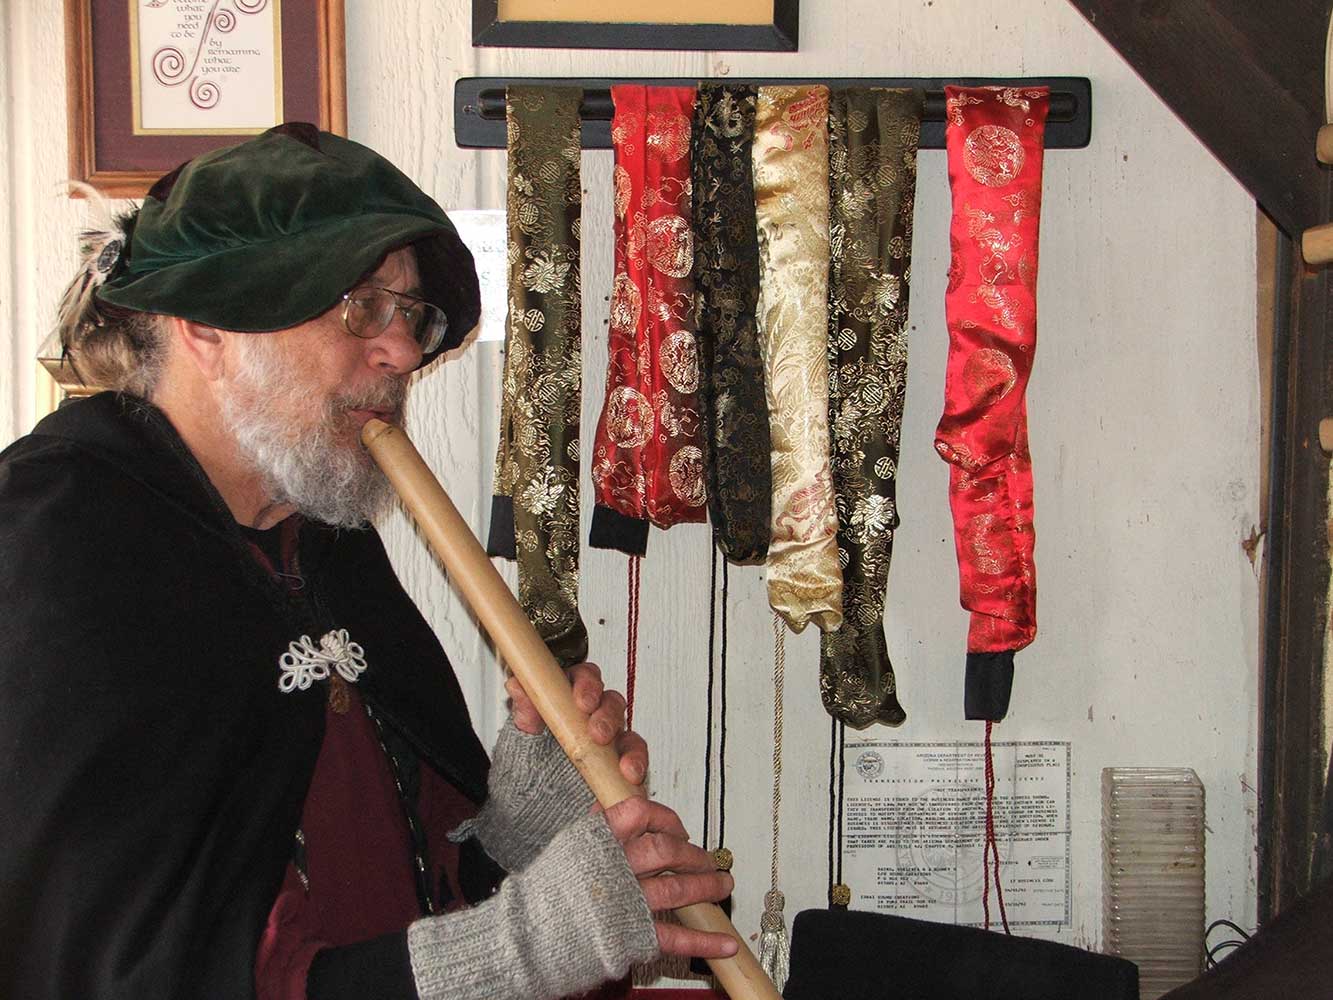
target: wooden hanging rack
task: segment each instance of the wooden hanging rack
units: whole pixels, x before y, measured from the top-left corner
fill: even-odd
[[[512,85],[581,87],[585,93],[581,109],[583,149],[610,149],[611,86],[626,83],[659,86],[696,86],[701,83],[743,84],[756,86],[825,84],[831,88],[863,87],[918,88],[925,92],[920,148],[943,149],[945,145],[945,85],[1027,88],[1046,85],[1052,91],[1045,135],[1046,149],[1086,148],[1091,136],[1091,83],[1087,77],[959,78],[945,77],[923,78],[717,78],[706,80],[683,78],[562,78],[470,77],[456,80],[454,99],[456,145],[463,148],[506,148],[505,87]]]

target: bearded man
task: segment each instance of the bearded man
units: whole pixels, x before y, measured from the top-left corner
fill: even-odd
[[[732,886],[667,808],[638,797],[602,814],[518,687],[510,687],[514,710],[488,763],[443,650],[397,581],[369,520],[386,504],[388,486],[357,440],[368,418],[401,421],[410,374],[460,342],[480,313],[473,260],[439,207],[382,157],[354,142],[292,124],[226,150],[205,154],[162,178],[117,235],[85,234],[85,264],[62,304],[61,337],[73,362],[89,381],[115,389],[63,407],[0,455],[0,678],[6,694],[0,718],[0,995],[28,1000],[202,998],[295,1000],[556,997],[588,988],[660,953],[730,956],[734,940],[653,922],[652,911],[725,896]],[[649,760],[642,740],[623,731],[624,702],[587,663],[570,671],[595,739],[617,744],[625,777],[641,783]]]

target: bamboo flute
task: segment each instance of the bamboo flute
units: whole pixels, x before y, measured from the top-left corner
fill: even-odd
[[[372,418],[362,429],[363,442],[419,526],[433,550],[554,735],[605,809],[637,793],[635,787],[621,774],[615,748],[594,743],[586,732],[586,715],[577,707],[567,678],[460,514],[403,429]],[[707,960],[716,978],[732,1000],[780,1000],[780,995],[736,929],[716,904],[699,902],[673,911],[686,927],[729,934],[738,942],[739,950],[734,957]]]

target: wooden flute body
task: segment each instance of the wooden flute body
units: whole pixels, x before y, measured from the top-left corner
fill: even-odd
[[[576,705],[570,685],[560,667],[443,488],[401,428],[372,418],[362,429],[362,441],[383,470],[458,588],[569,758],[584,777],[601,805],[607,809],[637,792],[621,773],[615,749],[592,742],[586,730],[587,717]],[[715,976],[732,1000],[780,1000],[780,996],[739,933],[716,904],[700,902],[674,911],[684,925],[699,930],[726,933],[736,939],[740,948],[734,957],[707,960]]]

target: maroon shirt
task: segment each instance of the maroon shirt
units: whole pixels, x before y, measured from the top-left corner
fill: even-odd
[[[400,931],[422,915],[415,874],[416,851],[388,758],[354,685],[339,682],[349,697],[339,707],[327,707],[325,734],[304,804],[300,830],[304,842],[303,865],[296,865],[297,843],[256,953],[255,978],[258,1000],[306,1000],[306,981],[312,960],[320,949],[356,943]],[[415,805],[419,826],[425,836],[430,867],[428,883],[438,913],[466,906],[458,879],[459,851],[446,834],[478,811],[476,806],[424,762],[419,768],[420,786]],[[258,561],[295,591],[302,585],[295,551],[300,518],[293,517],[267,532],[247,531]],[[369,669],[392,669],[391,665],[371,664]]]
[[[348,697],[341,706],[332,697],[326,710],[326,730],[304,805],[300,829],[303,840],[303,864],[289,863],[256,953],[255,980],[258,1000],[307,1000],[307,980],[314,957],[322,949],[353,944],[399,932],[424,915],[417,897],[413,840],[389,760],[354,685],[341,684]],[[419,826],[425,835],[430,868],[428,882],[436,912],[448,912],[467,907],[459,881],[459,847],[448,840],[447,833],[476,814],[478,807],[426,764],[421,763],[415,808]],[[295,594],[302,587],[296,548],[301,518],[293,516],[265,533],[244,528],[258,561]],[[630,994],[630,976],[582,995],[578,1000],[625,1000]]]
[[[305,882],[295,863],[288,865],[284,883],[274,904],[256,956],[256,983],[259,1000],[305,1000],[309,966],[319,949],[355,943],[403,929],[423,915],[417,900],[412,839],[388,762],[354,687],[350,685],[351,705],[344,715],[329,707],[325,735],[304,807],[301,826],[305,844]],[[426,835],[435,901],[446,911],[465,905],[458,882],[458,849],[445,834],[476,812],[475,806],[429,767],[422,765],[418,809],[420,825]]]

